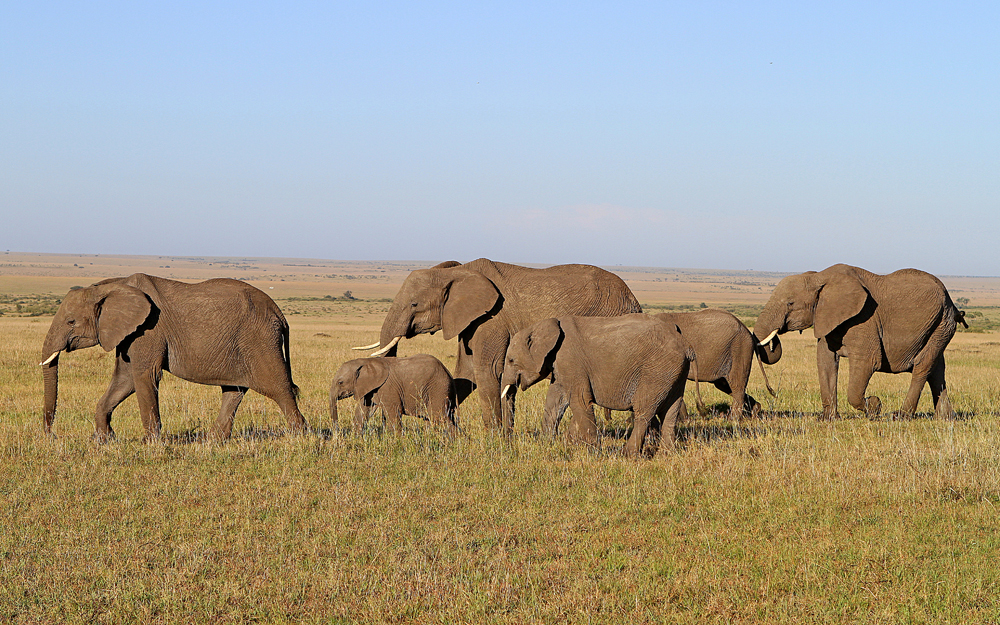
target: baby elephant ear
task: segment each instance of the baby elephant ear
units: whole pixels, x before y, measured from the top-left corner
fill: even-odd
[[[851,275],[838,274],[834,276],[821,287],[817,301],[814,316],[814,333],[817,338],[822,338],[850,319],[861,313],[868,299],[868,293],[859,280]]]
[[[540,367],[545,360],[555,348],[562,334],[560,324],[556,318],[550,318],[540,322],[534,326],[527,339],[528,345],[528,349],[533,361],[537,363]]]
[[[97,318],[98,339],[101,346],[107,351],[114,349],[127,337],[146,321],[151,311],[151,304],[145,293],[135,288],[117,283],[101,287],[99,294]]]
[[[369,358],[359,367],[355,386],[355,398],[358,402],[362,401],[364,397],[381,387],[387,380],[389,373],[389,362],[394,361],[394,358]]]

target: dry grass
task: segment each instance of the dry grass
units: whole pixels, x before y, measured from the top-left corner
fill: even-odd
[[[41,436],[39,353],[48,318],[0,318],[0,493],[0,622],[316,622],[508,622],[984,622],[1000,618],[1000,573],[994,563],[1000,540],[999,338],[994,334],[958,334],[948,352],[950,391],[959,420],[933,421],[926,391],[916,420],[902,421],[845,418],[832,424],[815,421],[819,403],[812,338],[788,336],[783,360],[768,371],[780,397],[768,398],[755,368],[750,391],[773,411],[763,419],[735,425],[721,418],[691,419],[682,426],[682,443],[649,461],[629,461],[617,455],[627,423],[618,413],[599,453],[539,437],[544,388],[520,396],[516,436],[506,441],[482,430],[477,402],[463,404],[460,420],[469,435],[450,443],[421,421],[405,418],[402,437],[332,432],[326,413],[329,378],[340,363],[357,354],[348,347],[372,342],[380,312],[362,309],[290,316],[294,378],[303,391],[300,405],[316,431],[303,437],[283,437],[277,406],[250,393],[237,414],[234,440],[222,445],[200,439],[218,411],[219,391],[165,377],[161,397],[165,441],[144,446],[134,398],[114,413],[119,442],[101,447],[90,442],[94,406],[110,375],[112,358],[97,347],[63,356],[56,441]],[[888,409],[900,405],[909,376],[877,376],[872,385]],[[421,337],[405,344],[402,353],[430,352],[451,366],[455,347],[437,337]],[[707,402],[723,407],[728,397],[702,387]]]

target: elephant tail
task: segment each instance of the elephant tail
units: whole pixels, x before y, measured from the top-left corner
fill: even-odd
[[[698,369],[697,355],[692,347],[688,347],[688,357],[691,365],[694,369],[695,393],[696,397],[696,408],[700,416],[704,416],[708,414],[708,410],[703,401],[700,392],[700,377]]]
[[[755,349],[754,351],[755,359],[757,362],[767,390],[772,397],[777,397],[776,393],[770,384],[761,358],[759,353]]]
[[[290,332],[287,322],[282,324],[281,332],[282,336],[282,344],[284,361],[287,377],[289,381],[293,395],[297,400],[300,396],[300,389],[292,380],[292,376],[290,360],[290,342],[289,338]]]
[[[955,309],[955,315],[957,322],[962,324],[966,330],[969,326],[965,319],[966,314],[965,311],[957,309],[957,306]]]

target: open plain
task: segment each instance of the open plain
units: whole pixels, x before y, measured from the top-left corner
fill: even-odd
[[[460,408],[459,422],[466,434],[451,442],[424,422],[404,417],[404,434],[396,439],[375,429],[357,435],[331,426],[327,412],[330,377],[355,346],[373,342],[393,296],[409,271],[432,263],[262,259],[50,255],[0,252],[0,515],[0,621],[20,623],[88,622],[215,623],[277,622],[418,623],[988,622],[1000,620],[1000,515],[1000,278],[942,277],[972,327],[955,335],[946,353],[948,390],[959,417],[952,421],[932,420],[927,389],[913,420],[862,419],[846,404],[842,374],[840,421],[822,422],[812,334],[784,336],[785,356],[767,371],[778,397],[769,397],[755,365],[748,390],[767,408],[762,418],[735,424],[723,417],[729,397],[702,384],[702,394],[716,412],[683,422],[680,441],[646,462],[618,455],[629,426],[625,412],[605,426],[601,452],[540,436],[545,384],[520,395],[514,435],[509,441],[483,429],[475,395]],[[63,355],[55,440],[41,435],[41,344],[58,301],[70,288],[138,271],[188,281],[224,276],[246,280],[275,298],[290,323],[293,378],[301,389],[300,406],[314,431],[304,436],[284,436],[278,407],[250,392],[237,413],[233,441],[217,444],[202,436],[218,412],[220,390],[164,376],[160,392],[164,440],[144,445],[135,399],[129,399],[113,414],[119,441],[101,446],[91,441],[94,405],[108,384],[114,357],[98,347]],[[726,307],[750,326],[782,273],[606,267],[622,276],[649,311]],[[453,366],[456,342],[423,335],[401,344],[400,355],[429,353]],[[910,376],[876,374],[870,389],[890,411],[901,404]]]

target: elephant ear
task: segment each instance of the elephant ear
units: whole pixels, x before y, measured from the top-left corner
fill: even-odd
[[[355,399],[360,402],[369,394],[381,387],[387,380],[389,373],[389,362],[393,358],[370,358],[361,364],[358,370],[355,386]]]
[[[442,315],[442,329],[444,338],[448,340],[456,336],[466,329],[472,322],[491,311],[499,299],[500,293],[492,282],[480,274],[473,272],[465,272],[460,276],[448,284],[444,299]]]
[[[527,337],[527,346],[529,354],[536,365],[539,373],[544,366],[545,361],[556,347],[562,335],[562,330],[557,318],[548,318],[535,325]]]
[[[118,283],[102,287],[98,294],[97,317],[98,340],[106,352],[112,350],[146,321],[151,311],[151,304],[145,293],[133,287]]]
[[[822,338],[842,324],[860,313],[863,309],[868,297],[868,292],[857,278],[851,275],[837,274],[821,287],[816,304],[814,315],[814,333],[817,338]]]

